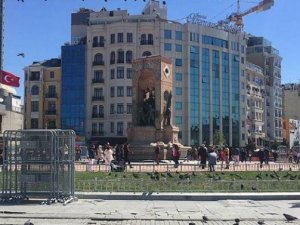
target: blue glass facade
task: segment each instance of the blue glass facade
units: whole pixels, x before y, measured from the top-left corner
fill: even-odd
[[[240,107],[239,102],[240,93],[239,86],[239,56],[232,53],[231,58],[231,105],[232,109],[231,113],[232,123],[232,146],[238,146],[239,144],[239,135],[240,131],[239,126],[240,121],[239,114]]]
[[[61,96],[61,125],[62,129],[73,129],[77,135],[85,136],[85,122],[86,118],[85,107],[85,95],[86,91],[85,78],[85,72],[86,56],[85,58],[86,46],[84,45],[75,45],[71,46],[62,46],[62,85]]]
[[[191,139],[191,143],[192,145],[197,144],[199,144],[198,139],[199,141],[199,112],[200,108],[199,101],[199,76],[200,78],[199,69],[199,47],[195,46],[190,46],[190,105],[191,103],[190,112],[190,119]]]
[[[202,51],[202,141],[207,144],[209,143],[210,125],[210,52],[208,48],[203,48]]]
[[[229,141],[229,117],[230,119],[229,112],[229,66],[229,54],[226,52],[222,52],[222,132],[225,138],[227,144],[231,143]]]
[[[213,50],[212,53],[212,92],[213,96],[212,101],[212,106],[213,126],[213,133],[214,133],[219,130],[220,130],[220,58],[219,51],[215,50]]]

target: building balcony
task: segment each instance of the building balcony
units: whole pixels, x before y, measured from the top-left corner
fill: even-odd
[[[153,45],[153,40],[141,40],[140,43],[142,45]]]
[[[99,114],[101,113],[93,113],[92,116],[92,118],[104,118],[104,114],[103,113]]]
[[[104,61],[94,61],[93,64],[93,66],[103,66],[104,65]]]
[[[56,115],[56,110],[46,110],[45,115]]]
[[[92,101],[104,101],[104,96],[92,96]]]
[[[57,93],[46,93],[45,96],[47,98],[57,98],[58,94],[57,96]]]
[[[92,45],[92,47],[104,47],[104,43],[102,42],[94,42]]]
[[[104,131],[92,131],[92,136],[104,136]]]
[[[92,81],[92,83],[104,83],[104,79],[102,78],[94,78]]]

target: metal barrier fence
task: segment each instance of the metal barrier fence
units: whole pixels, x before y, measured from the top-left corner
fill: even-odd
[[[92,180],[84,181],[76,180],[76,191],[95,192],[165,192],[275,192],[294,192],[300,190],[300,181],[298,180],[290,181],[292,180],[249,180],[215,181],[211,179],[206,181],[206,182],[189,179],[183,180],[176,180],[176,182],[169,182],[168,179],[162,179],[159,181],[155,181],[143,179],[130,179],[120,178],[122,179],[106,180],[108,179],[100,180]]]
[[[215,171],[300,171],[300,164],[292,163],[278,163],[264,164],[261,166],[258,162],[257,164],[251,163],[241,163],[238,165],[230,165],[229,169],[225,169],[225,165],[219,164],[215,166]],[[131,172],[155,172],[153,171],[163,172],[168,171],[173,172],[178,171],[183,172],[196,171],[194,172],[209,171],[208,164],[204,169],[198,164],[192,164],[184,163],[180,164],[176,169],[173,164],[158,164],[154,163],[152,164],[138,163],[134,163],[132,168],[126,166],[126,171]],[[75,171],[103,172],[107,171],[107,167],[102,164],[93,164],[93,165],[86,163],[75,163]]]
[[[13,199],[22,199],[35,196],[50,198],[58,198],[61,196],[74,196],[74,186],[75,132],[70,130],[10,130],[3,133],[4,159],[2,171],[2,200]]]

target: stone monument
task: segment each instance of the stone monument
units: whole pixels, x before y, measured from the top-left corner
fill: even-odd
[[[171,59],[161,56],[151,56],[137,59],[133,61],[133,73],[132,82],[133,92],[132,103],[133,107],[132,116],[132,124],[128,129],[128,141],[134,153],[133,158],[136,159],[153,159],[153,147],[148,146],[151,143],[157,142],[170,143],[178,143],[178,136],[179,128],[173,125],[172,112],[173,99],[172,94],[173,81],[172,64]]]

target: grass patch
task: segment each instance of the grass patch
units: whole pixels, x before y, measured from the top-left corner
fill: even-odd
[[[291,172],[257,172],[250,171],[246,172],[213,172],[177,173],[149,173],[113,172],[109,173],[99,172],[76,172],[75,179],[75,191],[121,192],[123,191],[134,192],[250,192],[248,191],[268,192],[299,191],[300,187],[300,176],[299,172],[289,171]]]

